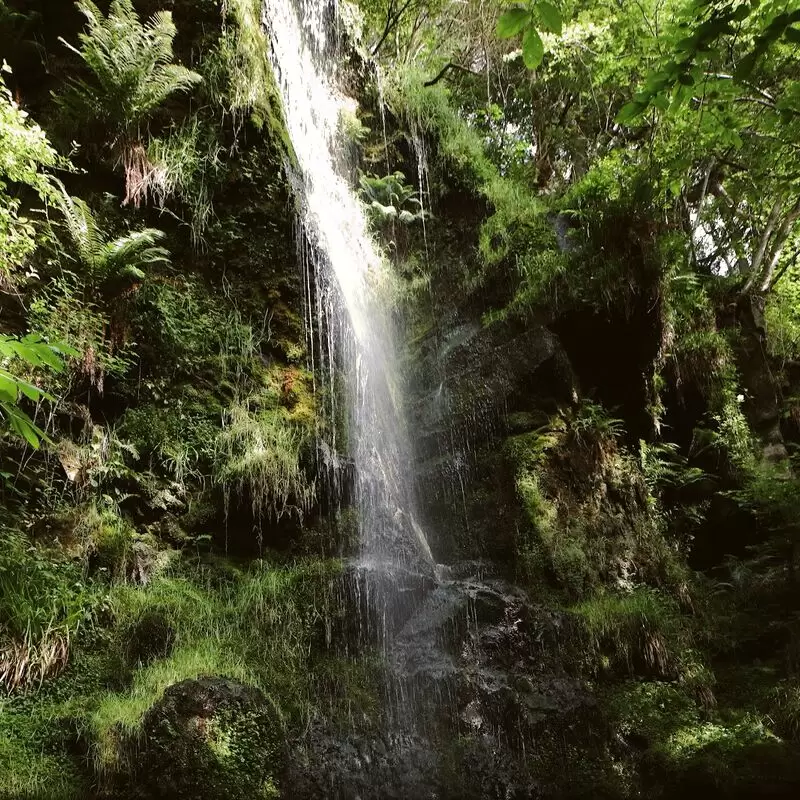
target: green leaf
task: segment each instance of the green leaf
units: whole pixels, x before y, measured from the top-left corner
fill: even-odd
[[[557,35],[561,35],[563,28],[563,21],[561,13],[557,7],[546,0],[541,0],[536,4],[536,9],[543,28]]]
[[[624,105],[617,115],[615,121],[619,124],[624,124],[629,122],[639,116],[645,110],[646,105],[635,100]]]
[[[652,104],[657,108],[661,110],[666,111],[669,109],[670,103],[669,99],[666,95],[662,94],[657,94],[652,99]]]
[[[40,366],[42,361],[36,349],[20,341],[10,340],[7,343],[14,354],[30,365],[35,366]]]
[[[35,386],[25,381],[17,380],[17,386],[21,393],[33,402],[37,402],[42,396],[42,392]]]
[[[57,372],[63,368],[63,363],[57,353],[57,348],[47,343],[42,342],[38,334],[28,334],[22,339],[22,343],[31,351],[35,352],[40,361]]]
[[[542,62],[544,55],[544,46],[541,38],[537,30],[531,26],[526,29],[523,37],[522,50],[524,64],[530,69],[536,69]]]
[[[691,92],[688,87],[678,84],[677,83],[672,102],[667,113],[672,113],[685,103],[687,99],[691,96]]]
[[[49,441],[43,431],[37,427],[29,417],[19,409],[12,405],[5,403],[0,403],[0,410],[6,418],[12,431],[34,448],[38,448],[41,440]]]
[[[738,64],[734,73],[734,79],[738,81],[744,80],[748,77],[755,67],[756,61],[759,55],[758,51],[753,51],[744,57]]]
[[[18,395],[17,383],[14,379],[4,374],[0,373],[0,401],[15,403],[17,399]]]
[[[531,23],[532,19],[530,11],[520,8],[512,8],[507,11],[499,18],[496,31],[499,38],[510,38],[518,34]]]

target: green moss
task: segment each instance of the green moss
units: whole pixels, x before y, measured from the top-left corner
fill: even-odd
[[[591,659],[598,672],[653,674],[662,677],[677,677],[680,673],[681,662],[691,656],[691,627],[682,616],[675,600],[658,591],[642,587],[628,593],[601,592],[571,608],[582,621],[589,636]]]
[[[516,490],[526,520],[516,535],[519,576],[527,582],[551,578],[560,592],[573,599],[583,597],[601,585],[630,586],[637,580],[671,584],[684,580],[677,549],[665,538],[654,504],[650,502],[646,482],[640,466],[621,443],[621,423],[608,415],[600,406],[585,402],[579,408],[562,412],[540,429],[506,439],[504,453],[514,472]]]
[[[171,655],[135,672],[131,687],[124,692],[101,695],[85,721],[86,731],[91,742],[95,772],[99,775],[111,775],[124,765],[131,755],[128,749],[139,733],[145,713],[161,698],[166,688],[183,680],[210,675],[223,675],[247,683],[254,679],[254,673],[237,654],[228,650],[224,643],[215,641],[210,637],[177,648]]]
[[[2,721],[0,728],[0,797],[24,800],[78,800],[87,796],[88,788],[87,783],[67,756],[62,754],[43,752],[35,731],[31,732],[30,721],[21,715],[12,714],[0,706],[0,717]]]
[[[258,0],[231,0],[223,6],[226,13],[223,23],[223,30],[216,49],[205,61],[201,68],[217,101],[240,121],[246,114],[258,128],[266,127],[279,143],[288,157],[296,162],[294,151],[283,117],[282,109],[270,63],[265,56],[269,49],[269,42],[261,21],[262,8]]]

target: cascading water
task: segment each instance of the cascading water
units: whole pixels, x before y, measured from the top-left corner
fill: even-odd
[[[541,644],[554,623],[541,620],[520,594],[484,574],[484,567],[469,562],[447,569],[436,567],[425,534],[416,521],[412,454],[403,414],[403,386],[399,375],[393,315],[382,295],[389,269],[371,235],[364,209],[347,180],[349,147],[340,137],[341,119],[356,107],[342,90],[346,76],[338,36],[337,0],[264,0],[264,21],[270,35],[272,64],[296,161],[288,167],[298,206],[298,251],[305,270],[309,345],[315,373],[324,377],[329,426],[320,455],[335,475],[342,476],[343,451],[353,460],[352,500],[358,514],[359,557],[345,574],[342,596],[344,622],[330,634],[337,651],[370,661],[375,647],[383,648],[384,702],[378,713],[363,720],[363,729],[346,732],[322,719],[297,746],[296,768],[288,773],[289,796],[308,799],[360,797],[364,800],[487,797],[480,782],[490,779],[498,786],[510,786],[496,753],[526,735],[542,701],[540,687],[528,678],[549,653]],[[472,754],[461,763],[466,790],[449,793],[442,765],[457,738],[467,736],[480,760],[495,765],[472,781]],[[428,181],[424,157],[418,165],[420,180]],[[538,628],[529,630],[528,620],[537,620]],[[343,421],[345,442],[337,429]]]
[[[328,373],[331,399],[336,396],[337,370],[343,369],[350,408],[347,416],[349,447],[355,465],[355,504],[358,511],[362,563],[371,567],[421,561],[432,569],[433,559],[424,533],[416,521],[409,447],[402,412],[392,319],[379,295],[386,278],[386,264],[371,237],[363,208],[345,178],[347,149],[339,134],[343,117],[353,113],[353,105],[340,89],[337,72],[340,56],[335,35],[337,20],[336,3],[323,0],[265,0],[264,18],[271,37],[273,66],[296,159],[295,191],[300,207],[302,253],[307,269],[307,295],[314,305],[309,312],[309,329],[317,325],[317,341],[310,342]]]

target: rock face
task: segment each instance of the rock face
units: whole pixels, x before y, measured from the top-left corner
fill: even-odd
[[[413,601],[404,607],[407,613],[382,617],[390,628],[377,638],[387,660],[382,719],[344,730],[331,721],[319,722],[303,737],[291,744],[287,768],[280,782],[282,796],[300,800],[344,799],[355,800],[499,798],[527,798],[541,795],[548,776],[563,769],[561,747],[593,735],[594,702],[581,681],[566,668],[570,623],[566,615],[538,607],[522,592],[489,574],[487,564],[469,561],[441,571],[436,581],[405,581]]]
[[[168,688],[160,701],[151,708],[144,721],[144,736],[136,757],[136,767],[131,777],[131,790],[123,796],[133,798],[191,798],[195,800],[246,800],[279,796],[273,779],[278,742],[273,714],[263,694],[257,689],[222,678],[201,678],[180,682]]]
[[[435,554],[442,561],[451,562],[464,558],[482,557],[490,552],[496,561],[512,558],[511,532],[515,523],[510,517],[514,505],[513,478],[503,474],[504,465],[498,461],[499,442],[506,433],[508,414],[531,408],[531,398],[538,398],[538,406],[554,410],[558,404],[569,405],[576,391],[576,379],[558,337],[541,325],[522,330],[511,324],[482,325],[478,319],[468,319],[432,328],[432,332],[418,343],[412,359],[418,366],[411,384],[414,395],[415,440],[421,504]]]

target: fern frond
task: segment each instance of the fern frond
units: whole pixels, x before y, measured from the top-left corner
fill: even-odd
[[[169,261],[169,252],[157,244],[166,237],[163,231],[148,227],[108,241],[87,204],[78,198],[71,197],[60,182],[59,207],[62,213],[64,226],[68,233],[71,246],[64,249],[72,251],[83,269],[85,279],[90,289],[97,289],[103,282],[119,278],[142,280],[146,275],[145,268],[156,263],[165,263]]]
[[[142,268],[156,263],[166,263],[169,259],[168,250],[154,245],[164,237],[164,233],[156,229],[143,229],[106,244],[104,249],[105,261],[104,278],[126,277],[142,280],[146,275]]]
[[[77,258],[90,272],[94,273],[103,259],[102,252],[103,240],[95,219],[88,206],[82,199],[73,197],[68,194],[63,184],[58,183],[59,192],[57,204],[62,214],[64,224],[67,230]]]
[[[173,41],[177,31],[169,11],[159,11],[144,25],[129,0],[113,0],[106,18],[91,0],[83,0],[76,5],[87,21],[86,30],[79,35],[80,48],[60,40],[82,59],[92,74],[92,81],[71,80],[67,92],[58,99],[63,108],[79,118],[103,120],[116,126],[117,138],[125,134],[132,135],[136,128],[148,119],[170,94],[189,89],[202,79],[199,74],[173,63]]]

